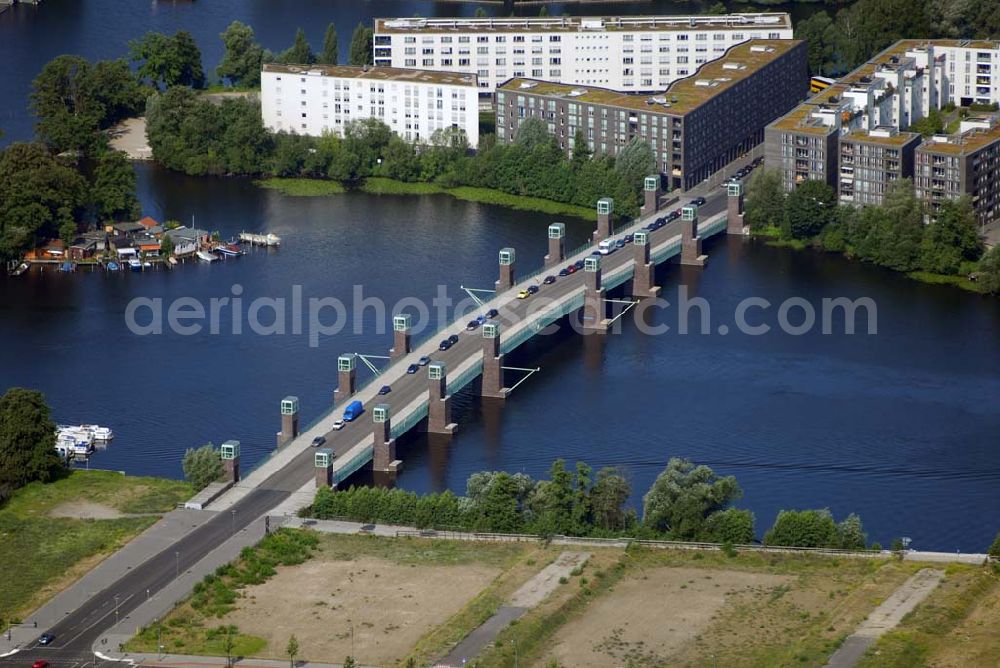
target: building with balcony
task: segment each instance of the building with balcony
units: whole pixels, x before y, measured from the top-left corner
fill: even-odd
[[[479,133],[478,90],[476,75],[379,67],[372,68],[311,65],[307,66],[264,64],[261,78],[261,106],[264,126],[270,130],[314,136],[326,134],[342,135],[344,126],[351,121],[372,118],[382,121],[404,140],[425,143],[437,129],[456,128],[464,131],[472,148],[477,146]]]
[[[915,150],[914,183],[917,197],[926,203],[928,219],[932,220],[942,201],[966,196],[970,198],[979,224],[983,225],[1000,217],[1000,123],[995,115],[972,117],[962,121],[958,132],[952,135],[936,135],[923,143]]]
[[[693,75],[702,65],[722,56],[734,45],[753,39],[791,39],[794,33],[788,13],[758,13],[711,16],[555,17],[439,18],[384,18],[375,20],[373,43],[375,65],[476,74],[482,94],[488,98],[500,84],[511,78],[524,78],[637,92],[662,90],[675,81]]]
[[[921,134],[898,131],[892,126],[874,128],[870,131],[853,131],[839,138],[839,158],[838,193],[840,202],[862,206],[882,203],[886,191],[893,182],[913,175],[914,152],[921,141]]]
[[[1000,86],[993,84],[993,72],[1000,64],[1000,42],[940,39],[936,40],[900,40],[833,85],[810,98],[784,116],[769,125],[765,132],[765,161],[768,166],[780,170],[785,188],[791,189],[804,180],[821,180],[838,190],[841,201],[862,205],[881,203],[885,187],[893,179],[915,177],[909,153],[919,151],[920,138],[906,130],[913,123],[952,102],[959,106],[1000,103]]]
[[[805,42],[798,40],[754,40],[730,48],[723,56],[704,65],[691,76],[675,82],[665,92],[653,94],[628,94],[599,87],[571,85],[519,78],[506,82],[497,91],[497,140],[508,143],[514,141],[521,123],[530,118],[542,119],[565,153],[571,154],[577,130],[583,132],[592,153],[615,155],[635,138],[650,143],[660,172],[666,176],[668,187],[689,189],[764,140],[763,127],[799,102],[809,92]]]

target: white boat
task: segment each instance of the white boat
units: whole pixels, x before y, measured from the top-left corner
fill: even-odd
[[[88,445],[92,445],[95,438],[93,434],[88,430],[81,427],[70,427],[59,430],[57,438],[62,440],[71,441],[75,443],[84,443]]]
[[[97,425],[80,425],[79,429],[91,435],[94,440],[99,441],[108,441],[114,438],[113,432],[110,428]]]
[[[203,250],[198,250],[196,254],[199,259],[206,262],[213,262],[219,260],[218,256],[210,252]]]
[[[142,263],[139,259],[132,259],[128,260],[128,264],[131,271],[137,272],[142,270]]]
[[[60,457],[64,459],[68,459],[74,455],[73,444],[68,444],[64,442],[57,441],[55,446],[55,450]]]
[[[240,232],[239,239],[241,242],[248,243],[252,245],[256,245],[274,247],[280,246],[281,242],[281,237],[273,233],[263,234]]]

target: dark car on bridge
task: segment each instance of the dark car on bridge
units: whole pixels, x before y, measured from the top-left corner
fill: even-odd
[[[445,351],[449,349],[453,345],[450,339],[445,339],[440,342],[439,347],[439,351]]]
[[[556,282],[556,277],[553,275],[548,275],[543,281],[543,285],[548,285],[552,284]]]
[[[458,343],[459,339],[458,335],[454,334],[453,334],[448,337],[449,342],[453,345],[457,343]]]
[[[499,314],[498,310],[494,308],[492,308],[487,311],[486,316],[488,319],[492,319],[496,318]]]
[[[417,373],[420,367],[420,365],[416,364],[410,364],[407,368],[407,374],[412,374],[410,375]]]
[[[702,206],[707,202],[706,198],[702,197],[698,197],[693,200],[692,199],[692,204],[696,206]]]
[[[569,275],[570,271],[566,268],[564,268],[559,271],[559,276],[562,277]]]
[[[537,285],[532,285],[527,288],[527,292],[532,295],[536,294],[539,290],[539,286]]]
[[[573,266],[578,270],[582,270],[584,267],[584,262],[583,260],[579,260],[575,262]]]
[[[678,212],[674,211],[667,215],[668,221],[672,221],[677,219],[680,215]]]
[[[51,644],[55,640],[55,636],[51,633],[43,633],[38,639],[38,644],[45,646]]]
[[[480,323],[478,320],[472,320],[467,323],[466,331],[473,331],[479,327]]]
[[[379,389],[378,394],[382,396],[389,394],[392,390],[390,385],[384,385]]]

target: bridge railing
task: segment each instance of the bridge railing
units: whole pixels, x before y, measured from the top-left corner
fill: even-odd
[[[478,376],[482,373],[483,362],[480,356],[473,364],[462,372],[448,379],[447,389],[449,393],[454,394],[462,389]]]
[[[531,324],[521,328],[513,334],[501,340],[501,352],[507,353],[515,349],[523,343],[562,317],[583,306],[584,297],[581,293],[564,300],[551,307],[536,318]]]
[[[333,481],[335,485],[345,480],[372,459],[374,447],[372,444],[364,447],[357,453],[349,459],[345,465],[335,468]]]

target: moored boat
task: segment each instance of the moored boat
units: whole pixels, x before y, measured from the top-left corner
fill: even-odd
[[[226,257],[236,257],[243,254],[243,250],[236,244],[229,243],[227,244],[221,244],[215,247],[215,251]]]
[[[134,272],[138,272],[142,270],[142,264],[140,260],[136,259],[129,259],[128,263],[130,270]]]
[[[198,250],[196,254],[199,259],[206,262],[213,262],[219,260],[219,257],[213,253],[203,250]]]

